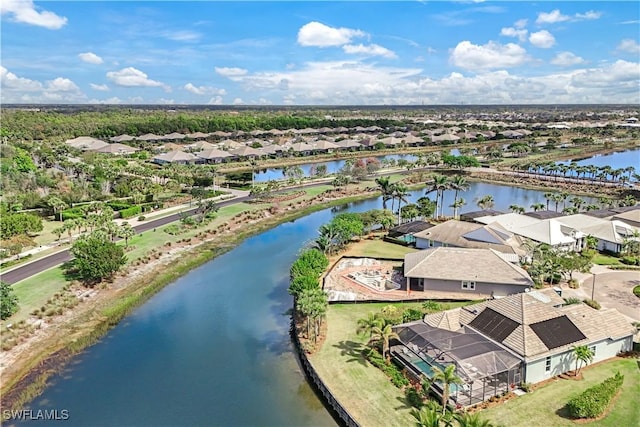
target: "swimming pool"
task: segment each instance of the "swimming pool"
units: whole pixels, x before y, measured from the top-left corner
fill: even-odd
[[[433,370],[430,364],[423,360],[411,361],[417,367],[429,378],[433,378]],[[453,394],[457,392],[458,388],[458,384],[449,384],[449,392]],[[434,363],[439,369],[444,370],[444,366],[437,363]]]

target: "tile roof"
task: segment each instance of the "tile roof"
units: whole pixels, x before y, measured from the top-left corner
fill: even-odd
[[[456,247],[467,248],[490,248],[505,253],[525,253],[520,250],[521,241],[498,225],[484,225],[470,222],[454,220],[450,220],[414,234],[416,238],[426,239]]]
[[[446,280],[464,280],[489,283],[516,285],[528,287],[534,285],[527,272],[520,267],[505,260],[498,251],[490,249],[477,249],[438,247],[404,255],[404,276],[409,277]]]

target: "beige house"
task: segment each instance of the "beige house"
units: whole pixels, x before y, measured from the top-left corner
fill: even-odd
[[[404,274],[407,285],[407,292],[414,291],[424,292],[428,298],[457,299],[479,299],[504,296],[524,292],[533,286],[533,281],[525,270],[506,259],[505,255],[493,249],[478,249],[443,247],[438,247],[404,255]]]

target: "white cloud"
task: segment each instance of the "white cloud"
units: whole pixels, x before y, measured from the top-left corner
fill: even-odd
[[[234,105],[242,105],[246,103],[240,98],[235,98],[232,103]]]
[[[567,67],[584,63],[585,61],[584,59],[576,55],[571,52],[559,52],[550,62],[551,64],[563,67]]]
[[[217,96],[210,98],[207,104],[212,105],[221,105],[223,104],[223,100],[222,96]]]
[[[94,64],[101,64],[103,63],[103,59],[97,55],[91,52],[87,52],[85,53],[81,53],[77,56],[84,62]]]
[[[639,80],[640,72],[640,63],[635,63],[622,60],[619,60],[614,63],[600,68],[582,70],[574,75],[572,79],[572,85],[582,88],[598,88],[613,91],[627,91],[634,95],[637,103],[637,95],[640,88]]]
[[[528,34],[528,30],[524,29],[520,29],[512,27],[506,27],[501,29],[500,35],[510,37],[516,37],[522,42],[526,40]]]
[[[243,76],[247,74],[248,70],[240,68],[234,67],[215,67],[215,72],[220,75],[226,77],[231,78]]]
[[[121,99],[117,97],[110,97],[112,98],[104,99],[105,100],[92,99],[87,102],[90,104],[121,104],[123,103]]]
[[[575,16],[576,19],[587,20],[594,20],[598,19],[602,16],[602,12],[598,12],[591,10],[583,14],[580,13],[576,13]]]
[[[548,13],[544,12],[539,13],[536,22],[539,25],[547,24],[551,24],[568,21],[594,20],[598,19],[602,16],[602,12],[599,12],[591,10],[584,13],[577,13],[573,16],[563,15],[558,8]]]
[[[351,43],[352,38],[363,37],[367,34],[360,30],[345,28],[336,28],[328,26],[318,22],[313,21],[306,24],[299,29],[297,40],[298,44],[305,46],[327,47],[334,46],[340,46]]]
[[[162,104],[171,105],[175,104],[175,100],[171,99],[159,98],[158,101],[159,104]]]
[[[196,86],[191,83],[186,83],[184,89],[194,94],[199,95],[226,95],[226,89],[218,89],[213,87],[205,86]]]
[[[9,72],[4,66],[0,66],[0,83],[3,91],[30,92],[42,90],[42,85],[40,82],[21,77],[19,77],[13,73]]]
[[[616,51],[621,52],[625,52],[635,54],[640,54],[640,45],[636,40],[632,39],[624,39],[622,40],[621,40],[616,49]]]
[[[348,54],[358,54],[372,56],[381,56],[387,58],[397,58],[397,55],[392,51],[376,44],[365,45],[361,44],[357,45],[351,45],[349,44],[342,47],[344,52]]]
[[[514,27],[518,29],[522,29],[526,27],[528,22],[528,20],[526,19],[520,19],[514,23]]]
[[[32,0],[3,0],[0,3],[0,12],[2,15],[11,14],[13,21],[42,27],[53,30],[62,28],[67,22],[67,17],[61,17],[50,11],[38,11]]]
[[[0,84],[2,88],[0,101],[4,103],[57,103],[86,102],[86,97],[75,83],[68,78],[58,77],[52,80],[49,80],[44,83],[15,75],[4,67],[0,65]]]
[[[128,67],[118,71],[111,71],[106,73],[107,78],[117,85],[125,87],[161,87],[166,91],[170,91],[170,87],[162,82],[156,81],[148,78],[147,74],[133,67]]]
[[[427,48],[427,52],[429,55],[437,53],[437,50],[435,49],[430,46],[428,47]]]
[[[450,62],[454,65],[458,67],[470,70],[483,69],[491,69],[515,67],[523,64],[529,59],[525,49],[518,45],[513,43],[509,43],[504,45],[491,41],[485,45],[475,45],[468,41],[462,41],[451,51],[450,58]]]
[[[541,30],[530,35],[529,38],[530,43],[539,48],[548,48],[552,47],[555,43],[555,38],[551,33],[546,30]]]
[[[181,30],[177,31],[167,31],[161,34],[162,36],[170,40],[188,42],[195,41],[199,40],[202,36],[202,34],[193,31],[185,30]]]
[[[108,91],[110,90],[108,86],[105,84],[100,85],[92,83],[90,83],[90,87],[94,90],[99,91]]]
[[[567,21],[571,18],[566,15],[561,14],[558,8],[548,13],[544,12],[540,12],[535,22],[540,25],[543,24],[550,24]]]
[[[47,81],[46,90],[53,92],[80,92],[79,87],[72,81],[69,79],[59,77],[53,80]]]

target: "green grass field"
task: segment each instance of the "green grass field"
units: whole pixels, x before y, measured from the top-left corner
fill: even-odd
[[[16,322],[28,318],[32,311],[43,306],[54,294],[62,289],[67,282],[64,277],[63,271],[61,267],[56,267],[44,271],[27,279],[21,281],[12,286],[19,301],[19,310],[7,321]]]
[[[592,426],[606,426],[615,427],[640,425],[640,409],[637,404],[637,400],[640,395],[640,372],[638,359],[622,359],[600,364],[582,371],[584,379],[580,381],[566,380],[556,380],[541,387],[534,392],[481,412],[483,418],[504,426],[524,427],[571,426],[580,425],[570,419],[564,417],[563,407],[571,397],[615,374],[618,370],[626,377],[620,394],[613,404],[608,415],[602,419],[586,424]]]
[[[389,258],[403,260],[406,254],[418,251],[414,248],[407,247],[375,239],[377,240],[363,240],[350,246],[348,252],[348,256],[357,256],[378,258]]]
[[[365,361],[361,352],[369,338],[356,333],[358,319],[367,317],[368,313],[379,313],[381,308],[390,305],[406,308],[419,308],[421,303],[384,303],[366,304],[337,304],[329,306],[326,320],[328,325],[327,336],[322,348],[310,357],[312,364],[326,385],[341,403],[361,425],[369,427],[380,426],[404,426],[415,425],[414,419],[410,414],[410,407],[406,404],[404,394],[377,368]],[[451,303],[445,308],[452,308],[466,303]]]
[[[619,259],[619,258],[608,255],[598,253],[598,254],[595,255],[593,259],[593,263],[597,265],[622,265],[622,264]]]

